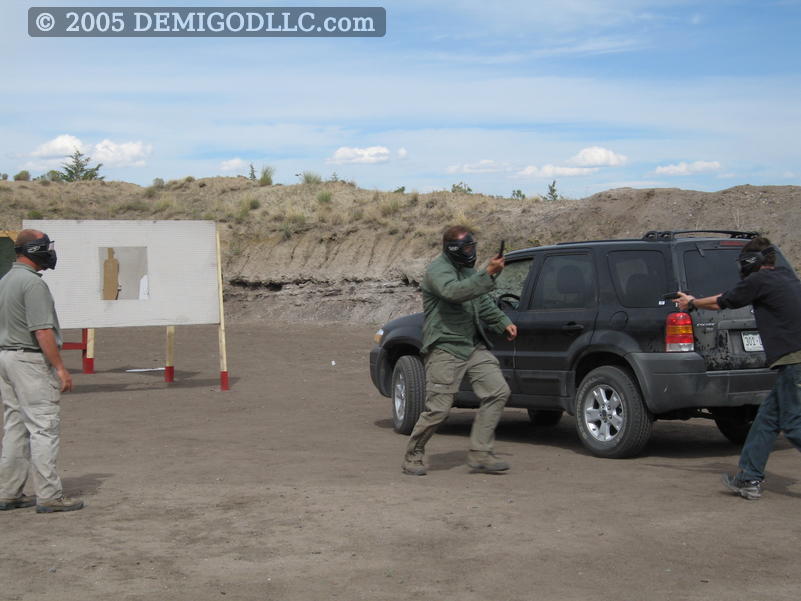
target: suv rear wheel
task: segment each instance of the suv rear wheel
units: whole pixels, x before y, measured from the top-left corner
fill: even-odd
[[[410,434],[424,407],[425,399],[425,372],[423,364],[419,357],[412,355],[405,355],[400,357],[394,367],[392,381],[392,418],[394,430],[401,434]]]
[[[611,458],[622,458],[634,456],[640,452],[650,437],[652,426],[652,417],[644,404],[638,387],[631,374],[615,366],[604,366],[592,370],[582,381],[576,396],[576,421],[578,433],[582,442],[595,456]]]

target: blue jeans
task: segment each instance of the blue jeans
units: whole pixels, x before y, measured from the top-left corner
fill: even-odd
[[[779,432],[784,432],[785,437],[801,452],[801,363],[778,367],[779,375],[772,390],[760,407],[745,442],[740,459],[740,477],[745,480],[763,480],[765,467]]]

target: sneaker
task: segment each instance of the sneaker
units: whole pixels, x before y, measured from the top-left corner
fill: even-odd
[[[414,457],[410,458],[406,457],[402,465],[402,472],[409,475],[419,476],[423,476],[427,474],[427,470],[421,457]]]
[[[725,486],[731,491],[739,495],[748,500],[756,500],[760,498],[762,493],[762,487],[763,481],[759,480],[744,480],[740,478],[739,474],[734,475],[723,473],[722,480]]]
[[[36,504],[36,497],[34,496],[21,495],[21,496],[12,499],[4,498],[0,498],[0,511],[30,507]]]
[[[72,499],[64,497],[61,498],[36,504],[36,513],[44,513],[61,512],[74,511],[82,509],[84,505],[83,501],[78,499]]]
[[[510,469],[509,464],[497,458],[493,452],[477,452],[471,451],[468,455],[467,464],[474,472],[489,473],[499,473]]]

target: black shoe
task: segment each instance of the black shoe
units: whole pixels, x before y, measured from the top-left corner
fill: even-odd
[[[725,473],[720,476],[722,476],[722,481],[727,488],[734,493],[748,500],[757,500],[761,497],[763,480],[745,480],[740,478],[739,474],[735,475]]]

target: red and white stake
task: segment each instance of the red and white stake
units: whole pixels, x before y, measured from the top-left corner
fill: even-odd
[[[165,370],[164,381],[169,383],[174,382],[174,348],[175,326],[167,326],[166,331],[166,349]]]
[[[218,333],[220,360],[220,388],[222,391],[229,390],[229,377],[227,363],[224,311],[223,300],[223,284],[221,266],[221,252],[219,231],[216,231],[217,270],[218,287],[219,305],[219,314],[220,320]]]

